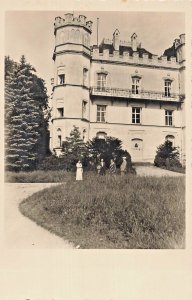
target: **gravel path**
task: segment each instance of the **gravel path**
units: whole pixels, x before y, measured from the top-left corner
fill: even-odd
[[[73,245],[68,242],[44,229],[36,224],[36,223],[25,217],[21,214],[18,208],[20,202],[24,199],[36,192],[49,187],[58,184],[50,183],[5,183],[5,196],[4,209],[5,213],[4,226],[4,242],[6,247],[11,248],[23,248],[21,249],[30,248],[49,248],[47,249],[55,248],[59,248],[68,249],[73,248]]]
[[[184,174],[180,173],[178,173],[163,169],[155,167],[156,166],[135,166],[137,174],[137,175],[142,176],[154,176],[159,177],[166,176],[173,177],[184,176]]]

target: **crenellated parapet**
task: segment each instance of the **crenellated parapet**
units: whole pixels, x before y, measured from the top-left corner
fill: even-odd
[[[114,50],[112,54],[109,53],[109,49],[105,49],[100,53],[98,47],[94,47],[91,54],[92,60],[106,61],[110,62],[114,62],[132,64],[144,65],[158,67],[177,68],[178,70],[180,64],[176,61],[176,57],[172,57],[168,60],[168,56],[164,56],[158,57],[158,55],[152,55],[152,57],[149,57],[149,54],[145,53],[141,55],[139,52],[135,51],[130,55],[129,51],[124,51],[122,55],[118,50]]]
[[[54,25],[55,33],[58,28],[59,28],[71,25],[73,26],[77,26],[84,27],[90,34],[92,31],[92,26],[93,22],[89,20],[87,21],[85,20],[87,20],[86,16],[82,15],[77,16],[79,17],[73,17],[75,16],[71,13],[66,13],[68,14],[64,14],[64,18],[59,17],[61,16],[55,18],[55,22]]]

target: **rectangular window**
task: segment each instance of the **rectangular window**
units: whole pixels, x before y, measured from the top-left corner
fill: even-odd
[[[139,94],[140,84],[140,78],[134,77],[132,77],[132,94]]]
[[[62,145],[62,139],[61,135],[58,135],[58,147],[61,147]]]
[[[64,116],[64,108],[57,108],[57,117],[60,118]]]
[[[88,84],[88,71],[85,67],[83,70],[83,86],[87,86]]]
[[[140,124],[141,122],[141,108],[134,108],[133,106],[132,111],[132,123],[135,124]]]
[[[106,106],[104,105],[97,105],[97,122],[106,122]]]
[[[88,102],[84,101],[82,103],[82,118],[87,118],[87,103]]]
[[[65,74],[59,74],[58,77],[58,85],[61,85],[65,83]]]
[[[171,95],[171,83],[173,83],[169,80],[165,80],[165,88],[164,86],[165,91],[165,95],[166,97],[170,97]]]
[[[97,86],[99,90],[105,90],[106,84],[107,75],[103,73],[99,73],[97,79]]]
[[[165,125],[168,126],[172,126],[173,124],[173,111],[169,110],[165,110]]]

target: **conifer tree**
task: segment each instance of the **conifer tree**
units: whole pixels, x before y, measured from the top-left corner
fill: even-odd
[[[87,163],[88,155],[89,152],[86,144],[81,137],[81,134],[78,127],[77,126],[73,126],[73,130],[70,132],[70,136],[68,137],[66,137],[66,141],[63,142],[62,149],[62,155],[65,159],[67,164],[68,164],[68,169],[72,169],[75,165],[76,163],[79,159],[82,160],[82,161],[84,165]]]
[[[46,90],[44,86],[44,82],[34,74],[35,70],[30,64],[26,63],[24,55],[22,56],[19,64],[16,65],[12,70],[8,72],[7,78],[5,80],[5,123],[7,128],[6,141],[6,167],[9,169],[18,171],[23,170],[29,170],[35,168],[42,150],[42,138],[47,129],[47,117],[44,117],[45,112],[48,108]]]

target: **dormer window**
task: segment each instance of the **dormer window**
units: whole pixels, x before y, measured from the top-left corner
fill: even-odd
[[[164,83],[164,93],[165,97],[170,97],[171,95],[171,91],[172,81],[170,79],[166,79]]]

